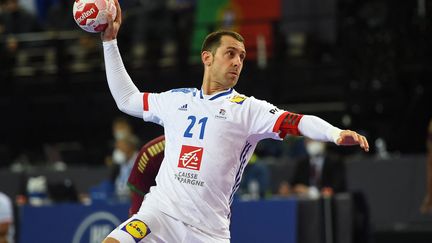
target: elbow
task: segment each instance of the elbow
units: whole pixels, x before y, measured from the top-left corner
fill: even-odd
[[[127,113],[127,109],[128,110],[125,104],[123,103],[117,103],[117,107],[121,112],[126,113]]]
[[[140,113],[136,111],[137,110],[133,108],[130,104],[126,103],[120,103],[122,104],[117,104],[117,108],[122,112],[128,115],[137,116],[135,117],[140,117]]]
[[[129,95],[127,96],[119,97],[115,98],[114,96],[117,107],[120,111],[129,115],[138,116],[136,115],[141,116],[141,109],[142,109],[140,101],[142,100],[141,96],[133,95]]]
[[[118,109],[122,112],[127,113],[128,110],[130,110],[130,101],[129,97],[125,96],[121,97],[114,97],[114,99]]]

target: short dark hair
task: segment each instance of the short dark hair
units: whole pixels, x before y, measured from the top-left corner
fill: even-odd
[[[229,36],[243,43],[244,43],[244,38],[238,33],[234,31],[230,30],[218,30],[207,35],[204,41],[201,49],[201,53],[205,51],[210,51],[213,55],[215,54],[217,49],[220,45],[220,41],[223,36]]]

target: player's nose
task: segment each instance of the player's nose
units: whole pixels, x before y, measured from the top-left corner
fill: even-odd
[[[234,57],[233,64],[236,68],[237,67],[241,65],[242,65],[242,61],[240,57],[241,56],[237,56],[235,59]]]

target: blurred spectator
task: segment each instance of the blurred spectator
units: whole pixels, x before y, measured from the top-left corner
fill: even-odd
[[[276,196],[281,197],[287,197],[291,195],[291,187],[289,183],[290,182],[283,180],[285,181],[280,182],[280,183],[278,187],[278,191]]]
[[[3,34],[14,34],[30,32],[35,32],[43,30],[40,26],[36,17],[19,6],[18,0],[1,0],[0,23],[3,23]]]
[[[429,123],[427,137],[427,143],[426,141],[427,149],[427,178],[426,185],[427,189],[425,198],[421,207],[421,212],[424,213],[432,213],[432,118]]]
[[[326,144],[322,142],[305,139],[305,146],[308,154],[307,158],[299,161],[296,166],[293,178],[291,182],[293,192],[299,195],[306,196],[319,196],[319,192],[332,194],[330,193],[346,192],[346,178],[345,167],[342,161],[331,156],[326,153]]]
[[[123,117],[118,117],[113,121],[112,128],[113,137],[117,140],[124,138],[128,136],[133,135],[133,129],[131,125],[127,119]]]
[[[26,193],[29,204],[33,206],[39,206],[44,205],[49,203],[50,201],[48,193],[48,182],[46,177],[42,175],[38,176],[32,176],[28,178],[27,177],[26,185],[26,189],[25,193]]]
[[[90,193],[93,200],[103,200],[115,198],[121,200],[129,200],[129,192],[127,186],[127,180],[138,153],[137,149],[139,142],[138,138],[133,133],[132,127],[128,120],[122,117],[117,117],[112,124],[112,133],[114,140],[113,145],[110,144],[111,155],[107,156],[105,159],[105,163],[110,172],[109,177],[90,189]]]
[[[111,178],[113,179],[115,196],[120,200],[128,200],[130,196],[129,187],[128,189],[127,182],[136,158],[138,154],[138,140],[136,136],[132,135],[128,135],[118,139],[116,143],[112,158],[113,160],[112,174]]]
[[[270,178],[270,174],[268,166],[256,153],[254,153],[245,169],[241,186],[242,191],[246,195],[242,195],[252,199],[261,199],[265,198],[266,193],[269,188]]]
[[[112,155],[113,155],[112,151],[116,145],[116,141],[117,141],[128,136],[133,135],[133,129],[131,125],[127,119],[123,117],[118,117],[113,120],[112,127],[112,135],[114,139],[114,141],[110,141],[109,148],[111,154],[105,158],[105,164],[110,168],[113,164],[113,160]],[[114,180],[113,178],[110,179]]]
[[[14,223],[13,216],[13,205],[11,199],[5,194],[1,192],[0,193],[0,243],[13,243],[13,230],[14,232],[13,223]]]

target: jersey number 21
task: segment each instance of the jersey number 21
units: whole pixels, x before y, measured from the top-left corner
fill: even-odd
[[[189,126],[187,127],[184,133],[184,137],[192,138],[193,134],[192,135],[191,130],[194,126],[196,122],[197,118],[194,116],[189,116],[188,119],[190,122]],[[199,137],[199,139],[203,139],[205,130],[206,123],[208,119],[208,117],[203,117],[198,121],[198,125],[202,126],[201,127]]]

